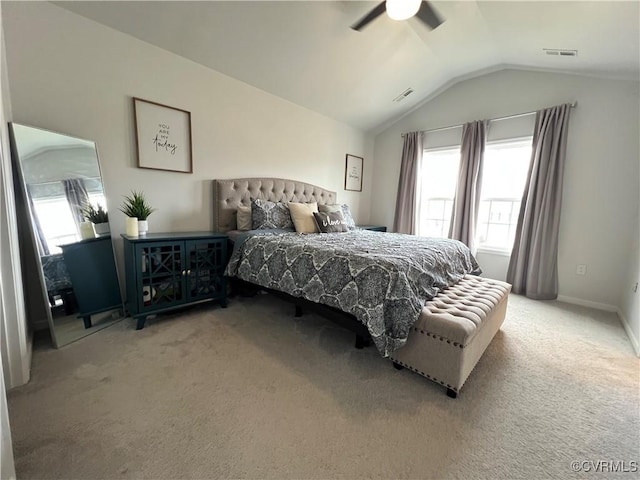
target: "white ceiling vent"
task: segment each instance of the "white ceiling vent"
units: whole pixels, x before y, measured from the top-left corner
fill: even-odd
[[[547,48],[543,49],[547,56],[548,55],[554,56],[571,57],[576,57],[579,51],[575,50],[559,49],[545,49]]]
[[[400,95],[393,99],[393,102],[400,102],[403,100],[412,93],[415,91],[411,88],[408,88],[408,89],[401,93]]]

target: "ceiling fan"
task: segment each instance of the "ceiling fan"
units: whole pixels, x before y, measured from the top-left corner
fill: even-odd
[[[388,16],[395,20],[405,20],[416,15],[425,25],[431,29],[435,29],[444,21],[435,11],[428,1],[414,0],[386,0],[379,4],[366,15],[351,27],[354,30],[359,31],[386,11]]]

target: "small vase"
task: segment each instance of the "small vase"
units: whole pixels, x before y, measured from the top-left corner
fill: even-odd
[[[138,220],[138,232],[140,236],[143,236],[147,234],[148,230],[148,221],[146,220]]]
[[[91,239],[96,237],[96,233],[93,222],[83,222],[80,225],[81,240]]]
[[[130,236],[131,237],[138,237],[139,233],[138,232],[138,219],[134,217],[127,217],[126,220],[126,235]]]

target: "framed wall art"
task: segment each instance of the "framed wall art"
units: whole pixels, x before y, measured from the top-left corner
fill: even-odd
[[[356,191],[362,191],[362,186],[363,166],[364,158],[349,154],[346,155],[345,180],[345,190]]]
[[[191,134],[191,112],[134,97],[134,110],[138,163],[138,167],[152,169],[188,173],[193,173]]]

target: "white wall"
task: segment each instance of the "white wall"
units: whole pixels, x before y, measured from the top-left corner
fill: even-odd
[[[45,128],[96,141],[108,200],[112,233],[118,236],[125,231],[124,215],[117,211],[123,196],[133,189],[144,191],[156,211],[149,219],[151,231],[175,231],[206,230],[212,227],[211,179],[239,177],[282,177],[312,183],[338,192],[338,201],[350,204],[357,222],[366,223],[369,219],[369,203],[372,172],[370,163],[372,142],[367,143],[363,132],[269,94],[188,60],[47,3],[13,2],[5,5],[4,18],[14,121]],[[137,169],[136,162],[132,100],[134,96],[191,111],[194,174]],[[343,189],[346,152],[365,157],[363,193],[348,192]]]
[[[505,253],[497,253],[479,250],[475,255],[478,262],[482,267],[482,276],[485,277],[505,281],[509,263],[510,255]]]
[[[0,28],[0,95],[0,225],[0,342],[4,367],[3,374],[7,388],[12,388],[26,383],[29,379],[31,356],[31,343],[27,325],[23,299],[22,280],[19,264],[19,250],[15,209],[15,197],[13,187],[7,124],[12,115],[9,95],[5,48],[4,30]],[[4,15],[3,9],[0,16]]]
[[[0,478],[4,480],[16,479],[11,434],[8,413],[8,408],[4,378],[0,376]],[[1,356],[0,358],[0,369],[5,368]]]
[[[18,316],[8,317],[5,312],[4,303],[4,280],[0,284],[0,349],[2,353],[0,357],[0,369],[2,373],[0,377],[0,479],[15,479],[15,470],[10,426],[9,422],[5,383],[9,383],[14,376],[9,367],[9,361],[13,362],[16,355],[16,345],[18,350],[17,359],[17,365],[22,359],[20,352],[22,343],[20,338],[11,338],[7,335],[18,326]],[[3,200],[6,192],[5,185],[6,166],[9,162],[6,147],[7,130],[6,121],[10,116],[10,105],[6,87],[7,81],[5,56],[4,33],[0,23],[0,138],[0,179],[0,223],[4,224],[9,223],[6,208],[6,204]],[[0,271],[4,277],[5,266],[0,255]],[[2,249],[4,235],[0,235],[0,253]],[[0,2],[0,21],[2,18],[2,6]],[[21,372],[21,368],[17,368],[17,372]],[[12,328],[7,327],[13,322]]]
[[[392,225],[402,147],[401,132],[424,130],[463,123],[470,120],[495,118],[578,100],[578,106],[571,113],[560,230],[559,257],[559,292],[563,297],[614,310],[621,300],[621,293],[628,287],[627,272],[629,262],[637,262],[637,254],[630,250],[630,239],[638,235],[637,223],[632,221],[637,212],[639,184],[639,82],[618,81],[570,75],[513,70],[504,70],[458,83],[380,133],[375,138],[375,172],[372,188],[376,193],[371,202],[371,222]],[[576,264],[588,264],[587,276],[575,276]],[[488,256],[484,258],[494,272],[503,260],[492,262]]]

